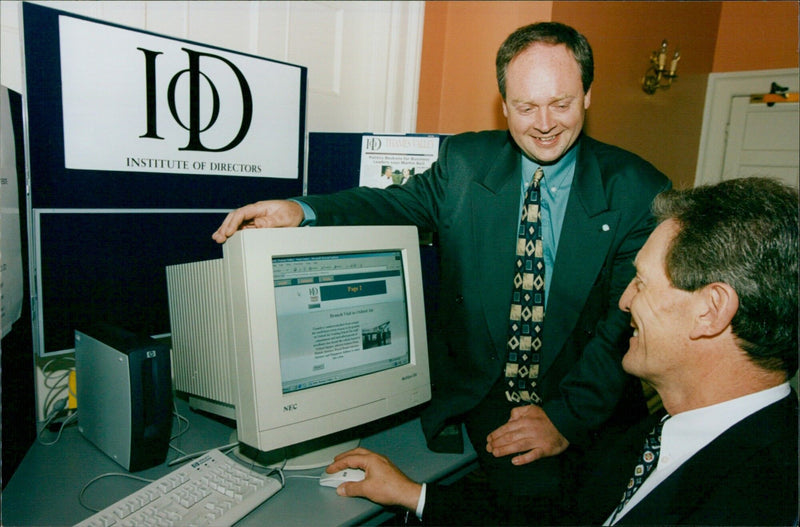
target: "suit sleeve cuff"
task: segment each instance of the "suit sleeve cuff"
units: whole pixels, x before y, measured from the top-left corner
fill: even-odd
[[[544,404],[543,408],[548,417],[559,432],[571,443],[581,443],[586,439],[588,432],[584,424],[574,417],[569,410],[563,400],[558,399]]]

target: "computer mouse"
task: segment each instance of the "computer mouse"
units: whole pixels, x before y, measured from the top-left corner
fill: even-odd
[[[323,472],[320,477],[319,483],[322,486],[337,488],[341,483],[353,481],[362,481],[365,477],[365,473],[362,469],[347,468],[337,472],[331,473]]]

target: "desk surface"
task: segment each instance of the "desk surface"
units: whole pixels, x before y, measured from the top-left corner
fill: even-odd
[[[58,443],[49,447],[35,442],[2,493],[2,524],[8,526],[50,526],[72,525],[94,514],[78,503],[79,493],[92,478],[108,472],[121,473],[127,472],[84,438],[74,425],[66,429]],[[291,477],[295,475],[319,475],[322,469],[286,473],[286,487],[240,521],[237,526],[275,525],[286,526],[343,525],[378,522],[385,510],[365,499],[339,497],[332,488],[322,487],[313,479]],[[413,419],[363,438],[360,445],[386,455],[413,479],[420,481],[440,481],[460,475],[474,463],[475,454],[466,440],[464,454],[436,454],[427,449],[418,419]],[[188,431],[172,443],[187,453],[218,447],[228,443],[231,427],[190,411],[184,401],[178,401],[179,412],[190,420],[191,425]],[[84,495],[84,501],[100,510],[146,485],[131,478],[103,478],[91,486]],[[156,479],[177,468],[164,465],[133,473],[143,478]],[[179,457],[175,450],[170,450],[167,460]]]

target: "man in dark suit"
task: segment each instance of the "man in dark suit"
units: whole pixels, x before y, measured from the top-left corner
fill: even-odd
[[[798,397],[787,381],[798,368],[798,192],[768,179],[751,178],[724,182],[716,186],[667,192],[656,198],[653,208],[660,223],[635,258],[636,275],[620,298],[619,307],[632,315],[633,334],[623,361],[624,369],[650,383],[660,395],[667,415],[656,416],[662,428],[657,441],[649,436],[648,448],[642,453],[643,433],[629,435],[634,440],[629,463],[612,465],[606,445],[592,452],[595,460],[580,496],[580,513],[568,517],[575,524],[603,523],[607,525],[797,525],[798,513]],[[355,466],[366,470],[365,481],[340,485],[339,495],[367,497],[382,503],[403,505],[433,525],[469,524],[492,525],[495,512],[480,493],[455,495],[440,486],[426,489],[403,476],[386,458],[361,449],[339,456],[329,471]]]
[[[220,243],[241,227],[297,226],[310,220],[317,224],[413,224],[438,235],[442,279],[439,294],[439,315],[428,332],[434,398],[421,416],[424,431],[433,449],[447,427],[464,420],[493,492],[506,499],[503,510],[511,511],[507,522],[557,522],[581,461],[582,447],[592,441],[600,428],[615,422],[639,418],[646,414],[639,383],[622,370],[621,360],[630,317],[616,309],[617,300],[633,274],[632,259],[655,225],[649,207],[654,196],[671,185],[667,178],[648,163],[624,150],[594,140],[581,133],[586,111],[590,104],[594,62],[588,41],[574,29],[557,23],[541,23],[523,27],[511,34],[499,49],[495,68],[509,130],[460,134],[446,139],[432,168],[403,185],[380,189],[358,188],[328,196],[308,196],[292,201],[263,201],[233,211],[213,236]],[[545,272],[543,337],[533,397],[511,393],[506,376],[508,330],[517,237],[526,190],[538,168],[543,169],[539,204]]]

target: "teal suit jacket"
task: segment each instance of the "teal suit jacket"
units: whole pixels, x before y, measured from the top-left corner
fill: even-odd
[[[521,183],[521,152],[506,131],[489,131],[451,136],[443,141],[437,162],[429,170],[410,179],[405,185],[385,189],[357,188],[325,196],[308,196],[301,199],[316,211],[318,225],[365,224],[412,224],[438,235],[441,276],[438,317],[429,324],[429,352],[432,371],[433,399],[422,415],[423,428],[429,440],[441,430],[448,420],[471,410],[489,391],[503,371]],[[627,348],[629,317],[617,308],[618,299],[634,273],[632,259],[655,226],[649,208],[654,195],[670,187],[670,181],[650,164],[631,153],[584,136],[573,146],[578,149],[574,178],[561,233],[546,311],[539,387],[546,412],[561,433],[572,442],[580,441],[620,410],[626,384],[632,380],[621,369],[621,356]]]

